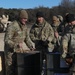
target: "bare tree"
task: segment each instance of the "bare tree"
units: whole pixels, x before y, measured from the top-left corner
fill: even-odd
[[[72,13],[73,11],[73,0],[62,0],[60,4],[61,9],[63,13]]]

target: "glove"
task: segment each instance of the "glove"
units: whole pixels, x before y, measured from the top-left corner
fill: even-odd
[[[66,58],[67,54],[67,53],[64,52],[62,55],[62,58]]]
[[[53,49],[49,48],[48,47],[48,52],[53,52]]]

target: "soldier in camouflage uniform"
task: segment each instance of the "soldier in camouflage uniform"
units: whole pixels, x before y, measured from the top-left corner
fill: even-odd
[[[60,15],[54,15],[52,19],[53,23],[51,24],[53,28],[54,32],[54,37],[55,37],[53,41],[54,43],[54,52],[60,51],[58,50],[59,48],[62,35],[62,31],[60,27],[62,25],[63,17]]]
[[[14,74],[13,69],[14,69],[12,65],[12,56],[14,52],[21,52],[21,53],[25,52],[25,48],[24,50],[23,45],[25,42],[29,48],[32,49],[33,49],[33,46],[29,38],[28,30],[26,26],[27,18],[28,20],[28,15],[26,11],[25,10],[21,10],[19,14],[19,19],[14,21],[12,21],[14,22],[10,24],[12,25],[9,25],[5,34],[4,43],[5,41],[5,51],[4,49],[6,64],[6,75],[14,75],[13,72]]]
[[[70,71],[70,75],[75,75],[75,18],[73,14],[69,14],[66,16],[66,20],[69,25],[67,27],[66,25],[66,30],[67,30],[65,35],[64,36],[62,40],[62,47],[63,53],[62,54],[62,58],[66,58],[67,57],[67,53],[70,57],[73,57],[67,61],[66,59],[66,61],[69,65],[69,63],[73,63],[72,64]]]
[[[41,12],[37,12],[36,14],[36,18],[37,18],[36,22],[32,27],[30,31],[30,36],[31,40],[35,43],[35,46],[36,50],[43,51],[45,51],[49,50],[47,51],[52,52],[54,48],[54,44],[53,46],[52,41],[54,37],[54,32],[50,24],[44,19],[44,15],[43,12],[39,11]],[[44,53],[45,52],[43,52],[43,53]]]
[[[42,59],[41,63],[42,63],[41,67],[43,67],[43,65],[45,65],[44,60],[46,60],[46,53],[47,51],[52,52],[54,48],[54,44],[53,46],[52,41],[54,37],[54,32],[50,24],[44,19],[44,15],[43,12],[39,11],[41,12],[37,12],[36,14],[36,18],[37,18],[36,22],[32,27],[30,31],[30,36],[31,40],[35,43],[35,46],[36,50],[41,52],[42,54]],[[43,73],[43,69],[42,72],[40,73]],[[46,66],[44,66],[44,67],[45,67]],[[45,73],[45,72],[44,71],[44,73]]]

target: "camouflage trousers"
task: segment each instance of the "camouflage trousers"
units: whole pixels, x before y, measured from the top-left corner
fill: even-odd
[[[14,66],[12,64],[12,57],[13,53],[9,52],[5,52],[5,61],[6,71],[6,75],[14,75],[15,71],[14,73]]]

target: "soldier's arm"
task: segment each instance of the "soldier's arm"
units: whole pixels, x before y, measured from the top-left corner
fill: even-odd
[[[65,58],[68,52],[68,44],[70,37],[69,35],[65,35],[62,40],[62,51],[63,49],[62,57]]]
[[[50,24],[49,26],[49,30],[48,33],[49,31],[48,41],[51,42],[52,42],[52,41],[54,37],[54,32],[52,27],[51,26]]]
[[[8,27],[5,34],[4,40],[5,44],[6,44],[10,47],[12,48],[14,46],[14,42],[12,40],[14,34],[14,30],[13,25],[12,25],[8,26]]]
[[[26,45],[30,48],[34,47],[33,46],[31,39],[30,40],[28,29],[26,32],[26,36],[25,41]]]
[[[34,42],[39,39],[36,37],[34,36],[36,36],[34,27],[33,25],[31,29],[30,30],[30,34],[29,32],[30,39]]]

